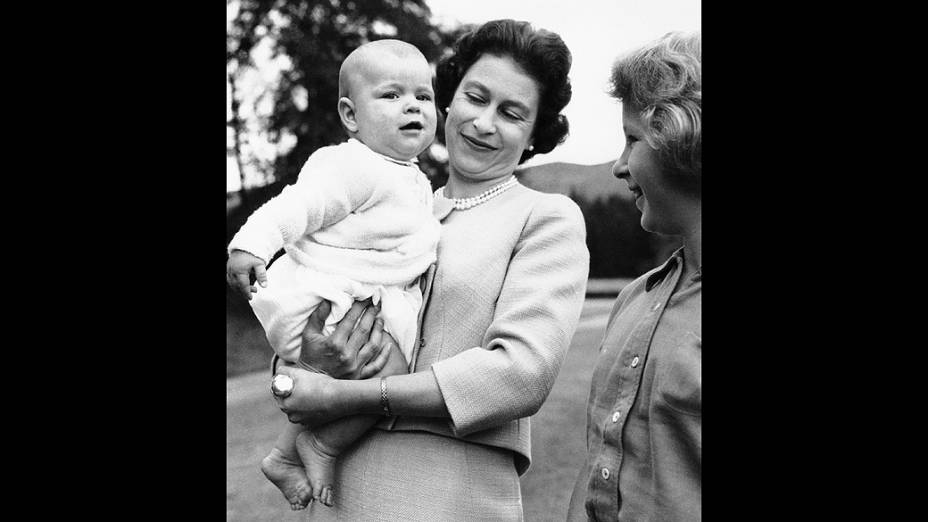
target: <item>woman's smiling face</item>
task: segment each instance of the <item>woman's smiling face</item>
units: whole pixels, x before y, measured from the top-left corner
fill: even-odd
[[[445,140],[449,155],[450,174],[475,181],[492,180],[510,175],[515,169],[524,150],[530,146],[540,98],[538,83],[509,57],[484,54],[468,69],[457,88],[450,106],[445,125]]]
[[[646,141],[647,129],[638,109],[623,101],[622,120],[626,142],[623,152],[613,167],[613,173],[617,178],[625,180],[634,196],[636,205],[642,213],[641,225],[646,231],[667,235],[678,235],[683,233],[689,220],[686,217],[686,200],[692,197],[692,192],[682,181],[681,175],[671,173],[659,158],[659,152]]]

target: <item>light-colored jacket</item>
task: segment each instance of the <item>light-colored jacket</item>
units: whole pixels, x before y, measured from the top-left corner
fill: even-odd
[[[436,197],[436,211],[443,223],[437,261],[424,278],[427,303],[420,313],[420,342],[413,355],[411,369],[417,371],[432,369],[452,419],[405,417],[384,420],[379,426],[384,429],[425,431],[512,450],[516,455],[516,467],[520,476],[529,468],[531,457],[530,416],[537,412],[552,388],[576,328],[584,301],[589,265],[584,219],[577,204],[561,194],[546,194],[518,185],[495,198],[465,211],[454,210],[444,217]]]

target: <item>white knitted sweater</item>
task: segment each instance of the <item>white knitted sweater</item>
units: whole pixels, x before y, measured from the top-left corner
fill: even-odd
[[[342,144],[320,148],[311,155],[302,168],[297,181],[254,212],[231,241],[228,248],[246,251],[268,262],[281,247],[302,264],[324,273],[341,275],[363,283],[387,285],[405,284],[420,276],[435,260],[441,226],[431,213],[433,195],[429,181],[414,163],[396,161],[376,153],[359,141],[350,139]]]

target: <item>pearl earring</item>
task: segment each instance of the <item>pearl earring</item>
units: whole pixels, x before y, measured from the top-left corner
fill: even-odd
[[[445,113],[448,113],[450,111],[450,107],[446,107],[444,110]]]
[[[532,145],[531,144],[528,148],[529,151],[533,151],[534,150],[534,146]]]

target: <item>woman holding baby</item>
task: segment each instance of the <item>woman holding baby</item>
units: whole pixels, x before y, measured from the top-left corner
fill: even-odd
[[[541,193],[520,185],[513,176],[517,166],[536,154],[549,152],[566,138],[568,125],[561,111],[570,99],[570,52],[557,34],[511,20],[491,21],[462,36],[437,69],[436,104],[445,117],[445,140],[449,158],[449,180],[435,195],[434,211],[441,224],[437,262],[424,278],[425,300],[420,316],[419,341],[407,368],[387,365],[387,357],[345,361],[354,368],[368,362],[368,372],[381,371],[376,377],[349,381],[281,364],[275,372],[293,378],[293,390],[277,400],[291,421],[317,426],[346,416],[372,414],[384,416],[374,428],[337,458],[332,507],[313,502],[308,511],[312,520],[521,520],[522,506],[519,479],[531,462],[529,417],[538,411],[550,392],[578,322],[584,298],[589,262],[583,218],[577,205],[563,195]],[[356,304],[330,337],[318,332],[327,307],[319,306],[304,337],[304,352],[323,346],[367,358],[373,337],[386,347],[393,341],[374,324],[375,308]]]

